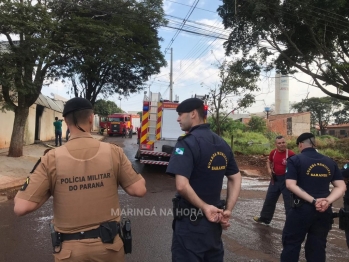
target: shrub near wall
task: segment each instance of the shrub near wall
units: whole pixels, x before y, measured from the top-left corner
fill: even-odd
[[[241,130],[237,130],[232,134],[233,136],[233,151],[235,152],[239,152],[246,155],[268,155],[271,149],[270,148],[270,143],[267,137],[265,137],[262,133],[252,132],[244,132]],[[224,137],[225,141],[230,145],[231,145],[231,136],[229,137]]]
[[[245,155],[268,155],[273,148],[274,150],[274,144],[275,138],[277,134],[267,134],[265,135],[261,133],[255,132],[244,132],[241,130],[235,130],[233,134],[233,151],[241,153]],[[331,158],[338,163],[339,167],[341,168],[343,164],[349,161],[349,138],[341,139],[326,135],[322,136],[316,136],[316,142],[317,148],[319,152]],[[298,154],[299,152],[298,148],[296,144],[296,137],[286,138],[288,148]],[[226,132],[224,138],[230,146],[231,144],[231,136]]]

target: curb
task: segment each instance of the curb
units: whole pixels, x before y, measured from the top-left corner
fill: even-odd
[[[18,189],[22,186],[26,179],[27,178],[21,178],[17,179],[13,181],[6,183],[0,185],[0,193],[1,193],[11,190]]]

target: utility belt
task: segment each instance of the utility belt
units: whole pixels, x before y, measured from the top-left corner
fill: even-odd
[[[174,220],[179,220],[183,218],[189,218],[189,220],[193,223],[198,222],[205,216],[202,210],[197,208],[182,198],[180,197],[176,197],[172,199],[173,204],[173,208]],[[218,204],[214,206],[220,209],[225,209],[226,201],[224,200],[220,200]]]
[[[302,206],[304,204],[306,204],[313,205],[307,201],[304,200],[300,198],[296,195],[294,193],[290,192],[290,196],[291,206],[293,208],[298,208]]]
[[[86,231],[76,233],[68,234],[64,233],[56,232],[52,223],[50,224],[51,232],[51,237],[53,249],[53,253],[59,253],[61,250],[63,241],[89,239],[100,238],[103,243],[113,243],[115,237],[119,234],[124,243],[125,253],[131,253],[132,249],[132,245],[131,226],[129,219],[124,219],[121,224],[115,221],[106,222],[101,224],[98,228]]]
[[[272,177],[274,182],[277,181],[281,180],[281,176],[283,179],[285,175],[277,175],[274,173],[272,173]]]
[[[296,195],[294,193],[290,192],[290,196],[291,206],[293,208],[298,208],[302,206],[304,204],[310,204],[310,203],[300,198]]]

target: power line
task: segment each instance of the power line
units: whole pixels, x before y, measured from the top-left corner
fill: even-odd
[[[181,24],[180,29],[177,30],[175,34],[172,38],[169,44],[165,50],[165,56],[167,51],[171,46],[172,44],[175,40],[179,34],[182,30],[182,29],[184,26],[187,20],[190,17],[197,5],[200,0],[196,0],[196,2],[193,2],[193,4],[191,8],[188,12],[187,16],[183,19],[182,26]]]
[[[196,9],[205,11],[217,14],[217,12],[216,11],[212,11],[210,10],[197,7],[196,8]],[[191,7],[191,6],[186,4],[177,2],[176,1],[166,0],[169,2],[175,3],[181,5]]]

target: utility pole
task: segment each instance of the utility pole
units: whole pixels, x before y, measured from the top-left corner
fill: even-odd
[[[121,108],[121,103],[122,97],[121,99],[120,95],[118,99],[120,100],[120,110]]]
[[[172,103],[173,99],[173,48],[171,48],[171,57],[170,72],[170,99],[169,99]]]

